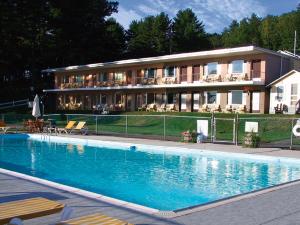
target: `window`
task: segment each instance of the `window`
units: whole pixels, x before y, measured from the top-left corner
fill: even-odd
[[[217,74],[217,69],[218,63],[216,62],[211,62],[213,63],[208,63],[207,66],[207,75],[212,75],[210,74],[214,75]]]
[[[148,68],[150,69],[145,69],[145,78],[155,78],[156,74],[156,69],[154,68]]]
[[[243,73],[243,69],[244,61],[242,60],[234,60],[236,61],[232,61],[232,73]]]
[[[84,81],[84,76],[82,75],[76,75],[75,78],[75,82],[79,83]]]
[[[175,67],[173,66],[169,67],[165,67],[164,72],[164,76],[167,77],[174,77],[175,75]]]
[[[155,94],[153,93],[147,93],[147,104],[153,104],[155,101]]]
[[[217,98],[216,100],[217,96],[217,92],[215,91],[209,91],[211,92],[207,92],[207,104],[216,104],[217,102]]]
[[[123,73],[121,72],[117,72],[119,73],[115,73],[114,76],[114,80],[118,81],[122,81],[123,79]]]
[[[297,101],[298,89],[298,85],[296,84],[291,84],[291,105],[296,105]]]
[[[121,104],[122,102],[122,95],[120,94],[116,94],[115,97],[115,104]]]
[[[243,91],[238,90],[230,92],[232,93],[232,102],[230,103],[235,104],[243,104]]]
[[[167,104],[172,104],[176,103],[176,98],[175,94],[171,93],[168,93],[167,96]]]
[[[276,90],[277,96],[276,94],[275,100],[280,101],[284,98],[283,97],[284,87],[283,86],[279,86],[276,88],[277,92]]]
[[[107,72],[104,72],[99,75],[100,77],[99,78],[100,82],[104,82],[108,81],[108,76]]]
[[[103,94],[101,94],[101,104],[107,104],[107,96]]]

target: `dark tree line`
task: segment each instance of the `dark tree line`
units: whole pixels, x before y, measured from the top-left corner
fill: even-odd
[[[132,21],[127,31],[110,16],[118,11],[118,2],[103,0],[89,0],[85,1],[75,0],[48,0],[44,1],[36,0],[10,0],[8,1],[0,1],[0,49],[0,101],[24,98],[30,96],[30,87],[34,87],[37,92],[52,85],[52,76],[41,75],[40,71],[45,68],[92,63],[130,58],[153,56],[226,47],[233,47],[251,44],[275,50],[287,50],[292,51],[294,39],[294,33],[295,29],[300,37],[300,7],[293,11],[279,16],[273,16],[269,15],[263,18],[253,15],[240,21],[234,21],[220,34],[215,33],[211,34],[206,32],[204,24],[191,9],[180,10],[173,19],[163,12],[155,16],[149,16],[137,21]]]

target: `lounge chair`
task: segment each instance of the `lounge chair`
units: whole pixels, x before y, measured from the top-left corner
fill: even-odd
[[[142,106],[138,107],[138,111],[146,111],[147,107],[147,104],[142,104]]]
[[[226,105],[224,111],[222,112],[228,113],[232,113],[233,112],[232,105]]]
[[[159,108],[156,110],[159,112],[165,112],[166,110],[166,104],[161,104]]]
[[[74,131],[79,132],[80,132],[85,135],[87,135],[88,131],[88,129],[86,125],[86,122],[84,121],[80,121],[75,128],[71,129],[70,134],[74,132]]]
[[[201,112],[210,112],[210,110],[207,104],[203,104],[199,110]]]
[[[71,216],[73,212],[73,209],[71,207],[65,206],[62,211],[60,216],[60,220],[59,218],[58,222],[63,221],[70,219]],[[22,220],[19,218],[14,218],[10,220],[9,225],[24,225]]]
[[[246,106],[244,105],[239,105],[237,109],[236,110],[237,113],[245,113],[246,111]]]
[[[212,109],[211,107],[211,112],[221,112],[221,108],[219,104],[214,104],[216,105],[213,105]]]
[[[3,203],[0,204],[0,224],[6,224],[10,222],[13,218],[18,218],[23,220],[35,218],[44,216],[49,215],[60,212],[64,208],[64,204],[44,198],[39,197],[37,198],[32,198],[24,200],[21,200]]]
[[[151,104],[147,106],[146,110],[147,112],[151,112],[152,110],[152,112],[157,110],[156,105],[155,104]]]
[[[57,225],[66,225],[70,224],[75,225],[87,224],[108,225],[108,224],[113,225],[134,225],[124,221],[114,218],[110,217],[103,214],[97,213],[94,214],[88,215],[77,218],[72,219],[64,221],[59,222]]]
[[[64,133],[69,134],[71,132],[75,125],[76,121],[69,121],[65,128],[56,128],[55,132],[57,132],[61,134],[61,133],[66,132]]]
[[[173,104],[167,104],[166,107],[166,112],[175,112],[176,110],[175,105]]]
[[[8,127],[4,121],[0,120],[0,130],[4,132],[2,133],[7,133],[8,130],[12,128],[10,127]]]
[[[283,110],[282,103],[279,105],[278,103],[276,107],[274,107],[275,114],[283,114]]]

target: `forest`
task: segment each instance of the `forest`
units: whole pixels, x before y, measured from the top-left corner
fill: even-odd
[[[0,2],[0,102],[22,99],[32,97],[35,93],[39,93],[45,88],[51,88],[53,83],[51,74],[42,74],[41,70],[47,68],[93,63],[140,57],[146,57],[170,54],[249,45],[253,45],[274,50],[284,50],[293,51],[295,29],[300,37],[300,5],[292,11],[278,16],[267,15],[264,19],[254,14],[239,21],[234,20],[220,33],[209,33],[205,31],[205,25],[190,8],[179,10],[175,17],[171,18],[163,12],[154,16],[148,16],[138,21],[132,21],[128,29],[124,29],[111,15],[118,12],[118,1],[88,0],[84,1],[76,0],[49,0],[45,1],[35,0],[12,0]],[[300,38],[298,38],[297,52],[300,53]]]

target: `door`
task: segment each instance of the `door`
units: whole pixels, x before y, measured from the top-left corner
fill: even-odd
[[[260,110],[260,93],[258,92],[253,92],[252,97],[252,112],[259,112]]]
[[[253,60],[251,64],[251,75],[252,79],[255,78],[261,78],[261,60]]]
[[[185,111],[186,109],[186,94],[181,94],[181,112],[182,110]]]

